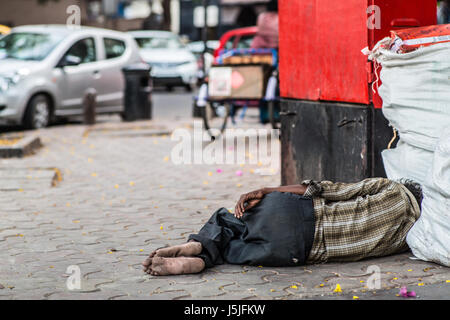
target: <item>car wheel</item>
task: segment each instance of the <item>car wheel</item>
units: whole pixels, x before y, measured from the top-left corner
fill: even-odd
[[[50,100],[46,95],[42,94],[38,94],[31,99],[28,104],[25,115],[24,120],[24,126],[28,129],[36,129],[43,128],[48,126],[50,122],[51,114]]]

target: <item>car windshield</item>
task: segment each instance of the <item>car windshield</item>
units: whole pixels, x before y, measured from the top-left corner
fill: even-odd
[[[175,37],[138,37],[140,38],[136,38],[136,40],[138,44],[141,49],[179,49],[184,47],[182,43]]]
[[[9,58],[21,60],[29,60],[40,61],[47,57],[50,53],[64,37],[61,35],[38,33],[13,33],[0,38],[0,59],[4,59]]]

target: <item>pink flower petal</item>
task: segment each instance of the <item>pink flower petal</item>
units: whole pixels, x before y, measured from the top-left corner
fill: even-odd
[[[242,176],[243,174],[244,173],[240,170],[236,171],[236,173],[237,176]]]
[[[399,290],[399,295],[405,297],[407,297],[407,288],[405,287],[401,287],[400,292]]]
[[[222,169],[217,169],[216,172],[219,173],[223,172]]]
[[[415,291],[412,291],[407,293],[408,295],[408,297],[416,297],[416,295]]]
[[[415,291],[410,291],[412,292],[407,291],[407,288],[406,287],[402,287],[399,292],[399,295],[406,298],[411,297],[416,297],[416,295]]]

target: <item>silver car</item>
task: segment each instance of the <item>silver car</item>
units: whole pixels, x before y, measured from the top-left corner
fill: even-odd
[[[74,29],[64,25],[36,25],[13,28],[10,34],[0,38],[0,123],[21,124],[30,129],[46,127],[56,117],[68,117],[83,114],[83,98],[89,89],[95,89],[97,100],[97,113],[123,113],[123,97],[125,84],[122,72],[124,66],[142,61],[137,45],[133,38],[125,33],[104,29],[85,27]]]
[[[155,86],[164,86],[169,90],[176,86],[183,86],[189,90],[195,86],[197,79],[198,65],[197,60],[193,53],[182,43],[178,36],[171,32],[165,31],[140,31],[129,32],[135,39],[140,49],[140,53],[144,61],[152,66],[151,76]]]

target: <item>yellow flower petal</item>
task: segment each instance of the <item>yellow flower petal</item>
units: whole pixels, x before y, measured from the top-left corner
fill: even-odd
[[[299,288],[295,285],[293,285],[289,288],[296,289],[297,289]]]
[[[342,290],[340,284],[337,284],[335,289],[332,291],[338,293],[342,292]]]
[[[357,296],[353,296],[354,301],[355,300],[360,298]]]

